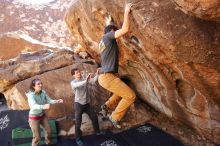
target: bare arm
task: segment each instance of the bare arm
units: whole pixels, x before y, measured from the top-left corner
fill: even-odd
[[[126,3],[124,15],[124,19],[123,23],[122,28],[116,31],[115,32],[115,38],[118,38],[126,34],[129,30],[130,23],[129,18],[129,14],[131,10],[132,3],[128,3],[127,5]]]
[[[59,103],[63,103],[63,99],[53,100],[45,93],[45,94],[48,104],[54,104]]]

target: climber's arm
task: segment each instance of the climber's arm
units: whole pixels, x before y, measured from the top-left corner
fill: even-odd
[[[131,10],[132,4],[133,3],[128,3],[127,5],[126,3],[124,15],[124,19],[123,23],[122,28],[116,31],[115,32],[115,38],[118,38],[126,34],[129,30],[130,21],[129,20],[129,14]]]

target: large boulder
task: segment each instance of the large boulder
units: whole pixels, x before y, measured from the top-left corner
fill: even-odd
[[[140,98],[154,107],[154,108],[172,118],[183,122],[194,128],[203,135],[220,145],[220,119],[219,115],[220,109],[220,62],[219,57],[220,49],[220,24],[213,22],[207,22],[187,15],[175,7],[174,3],[168,0],[161,1],[157,0],[153,0],[145,1],[135,0],[131,15],[131,24],[130,33],[118,40],[120,48],[120,74],[131,81]],[[76,0],[66,14],[65,20],[72,34],[86,51],[98,61],[100,60],[97,48],[103,33],[105,17],[109,14],[111,14],[117,25],[121,27],[123,20],[123,15],[125,0],[104,0],[100,1],[96,0]]]
[[[202,19],[211,20],[220,22],[220,1],[218,0],[173,0],[180,9],[185,13]]]
[[[12,85],[18,82],[35,75],[40,74],[44,72],[67,66],[73,63],[74,61],[74,54],[72,51],[64,50],[53,51],[51,50],[43,50],[36,52],[32,52],[20,54],[20,55],[12,60],[1,61],[0,64],[0,92],[7,90]]]

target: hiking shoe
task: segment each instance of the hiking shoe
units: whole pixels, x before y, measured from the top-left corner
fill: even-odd
[[[111,117],[111,115],[107,116],[109,117],[109,119],[115,128],[121,129],[119,128],[121,128],[120,124]]]
[[[76,142],[78,146],[83,146],[83,141],[81,139],[77,139]]]
[[[108,111],[108,109],[106,105],[104,104],[102,105],[101,106],[101,112],[100,113],[104,116],[102,117],[107,117]]]

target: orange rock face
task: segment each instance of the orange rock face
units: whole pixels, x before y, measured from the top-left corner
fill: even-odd
[[[202,19],[216,21],[220,22],[220,1],[218,0],[183,0],[173,0],[180,9],[185,13]]]
[[[219,115],[220,109],[220,44],[220,26],[218,23],[205,21],[186,15],[176,7],[174,3],[168,0],[161,1],[157,0],[149,0],[147,1],[135,0],[131,15],[131,25],[130,32],[124,37],[118,40],[120,48],[120,73],[131,81],[135,90],[145,102],[151,104],[154,108],[170,117],[181,121],[193,127],[203,135],[220,145],[220,119]],[[123,22],[123,9],[125,1],[121,0],[101,0],[103,1],[93,0],[89,1],[85,0],[77,0],[70,8],[65,17],[66,22],[73,35],[82,46],[87,49],[92,57],[99,61],[99,55],[97,52],[98,44],[103,34],[105,15],[111,14],[117,25],[121,26]]]
[[[4,36],[0,38],[0,42],[1,46],[0,47],[1,54],[0,55],[0,60],[6,60],[11,59],[17,57],[20,53],[29,51],[40,50],[43,48],[48,48],[45,46],[36,44],[36,45],[31,43],[31,42],[26,41],[20,38]]]

